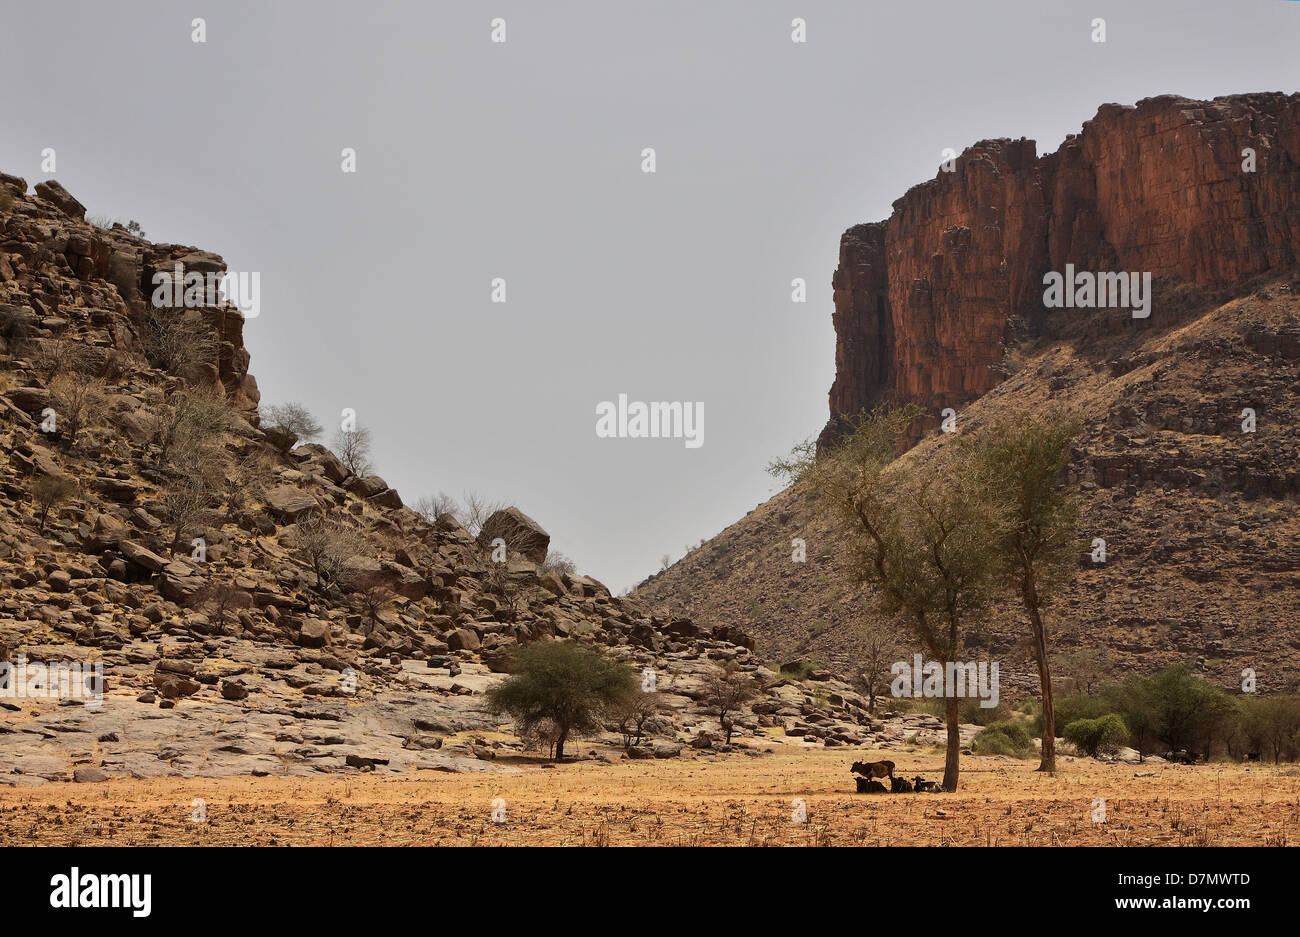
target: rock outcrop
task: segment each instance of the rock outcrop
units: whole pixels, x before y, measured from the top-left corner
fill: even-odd
[[[836,379],[829,393],[830,419],[820,439],[823,444],[834,438],[842,419],[883,402],[918,403],[927,414],[913,437],[937,423],[943,407],[959,408],[1002,381],[1007,347],[1025,335],[1050,331],[1082,317],[1043,306],[1043,275],[1072,263],[1077,270],[1150,272],[1159,287],[1153,317],[1138,322],[1124,312],[1092,315],[1089,326],[1122,329],[1168,324],[1186,287],[1227,288],[1294,267],[1300,242],[1300,95],[1261,93],[1195,101],[1173,95],[1146,99],[1133,106],[1105,105],[1054,153],[1038,157],[1035,142],[1026,139],[981,141],[962,152],[951,169],[910,190],[894,204],[889,220],[852,227],[843,236],[835,279]]]
[[[652,677],[663,704],[628,757],[695,757],[694,736],[719,730],[704,698],[705,681],[724,664],[753,675],[764,690],[752,711],[737,715],[737,749],[756,755],[769,749],[768,729],[816,718],[817,725],[791,743],[829,745],[895,740],[846,684],[807,685],[766,668],[744,631],[673,617],[546,560],[550,537],[539,524],[514,506],[487,517],[479,542],[450,514],[432,520],[410,509],[380,475],[354,475],[328,448],[260,429],[240,310],[221,302],[165,311],[152,304],[156,273],[222,274],[221,257],[192,247],[152,244],[120,224],[106,228],[84,221],[85,208],[58,183],[42,182],[31,195],[22,179],[0,175],[0,480],[0,663],[102,666],[101,698],[87,705],[0,688],[0,786],[125,777],[376,771],[518,771],[496,755],[520,752],[525,743],[500,734],[504,719],[486,710],[484,692],[503,679],[517,647],[561,638],[584,642]],[[603,761],[621,755],[624,745],[616,722],[596,740]],[[506,542],[508,561],[490,561],[496,537]],[[46,484],[60,497],[47,511],[39,500]],[[158,347],[149,330],[189,344]],[[197,454],[182,459],[184,425]]]
[[[31,338],[78,341],[83,357],[96,358],[101,371],[118,357],[126,367],[142,368],[156,274],[174,275],[177,264],[186,273],[223,275],[227,267],[220,256],[189,246],[151,243],[118,223],[107,229],[85,222],[85,208],[60,184],[53,180],[40,183],[29,197],[25,179],[0,173],[0,194],[14,203],[0,227],[0,321],[6,330],[19,330]],[[260,394],[249,368],[249,354],[243,343],[244,317],[231,303],[215,302],[194,309],[214,338],[206,358],[193,364],[189,377],[217,386],[254,423]]]

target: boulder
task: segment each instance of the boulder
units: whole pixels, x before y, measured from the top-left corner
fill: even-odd
[[[539,564],[545,560],[551,537],[540,525],[517,508],[512,506],[493,513],[483,525],[477,539],[478,545],[485,550],[490,549],[493,540],[500,538],[506,543],[508,551],[518,552],[533,562]]]
[[[275,487],[266,493],[266,505],[269,512],[277,518],[291,523],[296,522],[318,508],[316,500],[309,494],[295,486],[286,484]]]
[[[480,647],[480,640],[478,634],[469,628],[458,628],[446,635],[445,639],[449,650],[465,650],[474,651]]]
[[[38,387],[13,387],[4,392],[4,396],[18,408],[29,415],[35,417],[39,417],[43,410],[50,406],[51,395],[47,389]]]
[[[78,221],[84,221],[86,208],[59,183],[55,180],[50,180],[36,184],[34,190],[37,196],[51,203],[64,214]]]
[[[160,695],[166,700],[173,700],[180,697],[193,695],[199,691],[201,684],[195,680],[179,674],[160,670],[156,670],[153,679],[154,685]]]
[[[319,648],[327,646],[330,642],[331,635],[329,625],[320,619],[308,618],[303,620],[297,636],[296,642],[300,647]]]
[[[168,561],[142,546],[131,541],[122,541],[119,546],[119,550],[128,561],[142,567],[151,572],[159,572],[168,566]]]
[[[371,498],[388,489],[388,485],[380,476],[355,477],[345,486],[347,490],[359,497],[365,499]]]

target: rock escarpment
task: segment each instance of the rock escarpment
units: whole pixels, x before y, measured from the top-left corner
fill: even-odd
[[[1006,349],[1020,337],[1055,327],[1072,317],[1042,306],[1043,274],[1073,264],[1078,271],[1149,271],[1159,284],[1155,314],[1135,327],[1168,325],[1174,303],[1161,304],[1187,287],[1228,288],[1294,267],[1300,242],[1300,96],[1276,93],[1229,96],[1202,103],[1171,95],[1147,99],[1134,106],[1105,105],[1055,152],[1039,157],[1033,140],[985,140],[963,151],[952,167],[900,197],[888,221],[854,226],[843,235],[835,278],[836,379],[829,393],[830,419],[820,441],[833,439],[842,418],[884,402],[919,403],[926,412],[925,426],[934,426],[943,407],[959,408],[1003,380]],[[1136,323],[1126,313],[1094,316],[1091,327],[1134,328]]]

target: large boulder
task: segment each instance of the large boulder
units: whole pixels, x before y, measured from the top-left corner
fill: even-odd
[[[144,547],[131,541],[122,541],[119,546],[120,551],[125,559],[151,572],[159,572],[168,566],[169,561],[161,557]]]
[[[50,406],[51,398],[50,390],[39,387],[14,387],[5,391],[5,396],[21,410],[31,416],[36,417],[40,415],[44,409]]]
[[[299,646],[309,648],[321,648],[326,646],[330,643],[331,637],[329,626],[326,622],[313,618],[309,618],[302,621],[296,641]]]
[[[38,183],[35,187],[35,195],[53,204],[63,213],[79,221],[84,221],[86,208],[58,182],[53,180]]]
[[[453,651],[460,650],[474,651],[480,648],[480,639],[476,632],[468,628],[460,628],[452,631],[445,636],[448,648]]]
[[[278,518],[294,523],[316,509],[319,505],[312,496],[295,486],[286,484],[272,489],[266,493],[266,501],[267,509]]]
[[[346,485],[347,490],[361,498],[370,498],[388,489],[388,485],[382,477],[372,475],[361,477],[353,477]]]
[[[518,552],[538,565],[545,560],[551,537],[539,524],[516,507],[512,506],[493,513],[483,525],[478,537],[479,547],[490,550],[493,540],[500,538],[506,543],[508,551]]]
[[[165,699],[175,699],[196,694],[202,686],[195,680],[181,674],[160,670],[156,670],[153,676],[154,685],[160,695]]]

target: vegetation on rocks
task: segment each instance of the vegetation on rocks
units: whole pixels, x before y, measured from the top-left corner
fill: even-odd
[[[511,659],[511,676],[487,692],[487,703],[493,712],[510,714],[521,734],[533,733],[544,724],[552,730],[555,760],[562,761],[567,740],[592,734],[602,729],[602,720],[619,709],[630,705],[639,691],[634,674],[625,664],[610,660],[595,650],[571,641],[557,641],[532,645],[518,649]]]

